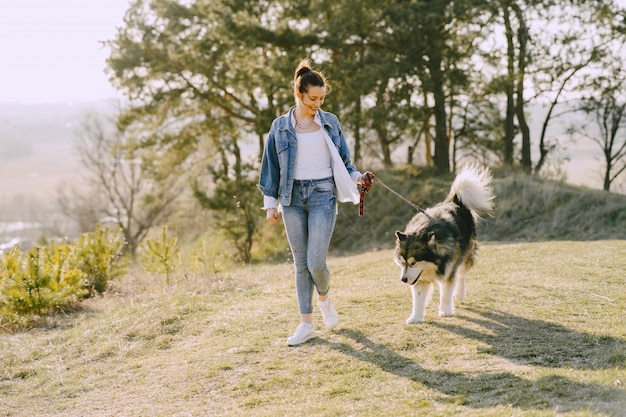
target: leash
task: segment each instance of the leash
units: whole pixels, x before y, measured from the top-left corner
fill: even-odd
[[[404,201],[412,207],[418,211],[423,213],[429,217],[430,217],[423,208],[415,204],[390,187],[373,174],[372,173],[373,178],[385,188],[392,193]],[[359,215],[361,218],[364,214],[364,204],[365,196],[369,191],[372,187],[373,181],[368,185],[361,185],[360,194],[359,211]]]

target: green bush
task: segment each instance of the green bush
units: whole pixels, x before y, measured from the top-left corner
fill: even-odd
[[[128,268],[128,264],[123,256],[123,250],[126,243],[121,236],[119,229],[114,230],[97,226],[95,231],[82,234],[75,243],[74,260],[75,266],[86,275],[86,286],[89,292],[88,295],[92,295],[96,293],[103,293],[106,289],[107,283],[111,280],[126,274]]]
[[[37,246],[26,252],[21,252],[17,246],[3,256],[0,263],[0,324],[9,323],[23,327],[37,321],[40,317],[53,314],[64,309],[75,306],[84,298],[94,294],[104,292],[109,281],[126,273],[127,265],[121,253],[125,244],[120,232],[98,227],[95,231],[83,234],[75,243],[45,244]]]
[[[35,247],[23,255],[16,246],[5,255],[0,266],[0,317],[15,323],[32,321],[43,315],[47,315],[77,304],[87,291],[84,285],[85,274],[71,263],[73,247],[66,244],[57,244],[47,246]]]

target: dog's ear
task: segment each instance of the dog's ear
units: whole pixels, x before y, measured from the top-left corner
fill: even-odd
[[[407,235],[403,233],[402,232],[397,230],[395,233],[395,235],[397,239],[397,241],[402,242],[406,240],[407,239]]]

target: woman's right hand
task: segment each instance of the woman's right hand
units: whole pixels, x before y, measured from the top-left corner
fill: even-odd
[[[266,217],[267,221],[271,224],[276,224],[278,221],[278,212],[277,208],[268,208],[266,211]]]

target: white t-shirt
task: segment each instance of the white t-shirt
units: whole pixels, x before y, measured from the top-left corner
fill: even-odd
[[[300,133],[295,133],[298,141],[295,166],[294,179],[299,180],[306,180],[327,178],[333,176],[331,165],[331,160],[330,151],[324,137],[321,129],[314,132]]]

